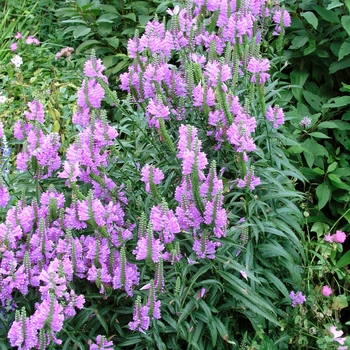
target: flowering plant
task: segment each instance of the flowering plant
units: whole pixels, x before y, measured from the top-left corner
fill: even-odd
[[[21,144],[1,187],[6,196],[6,214],[0,226],[1,256],[1,303],[16,308],[14,317],[10,313],[5,324],[10,345],[26,349],[90,344],[90,349],[111,347],[111,340],[122,347],[158,344],[158,348],[182,348],[188,345],[198,349],[227,348],[244,340],[239,336],[247,332],[251,341],[256,333],[253,329],[271,330],[270,337],[289,339],[288,331],[282,334],[280,328],[292,297],[298,305],[304,301],[303,294],[291,295],[289,291],[303,288],[300,268],[304,255],[299,239],[302,217],[296,203],[301,197],[290,178],[305,180],[284,155],[283,143],[291,142],[279,132],[285,122],[282,108],[274,104],[275,85],[269,72],[271,63],[260,50],[264,39],[262,27],[268,26],[281,38],[289,18],[285,9],[263,1],[250,3],[193,1],[168,11],[172,17],[168,27],[156,19],[148,23],[142,36],[137,35],[128,42],[129,56],[135,61],[120,78],[121,88],[130,95],[123,103],[109,87],[102,60],[93,55],[84,65],[84,77],[75,97],[77,105],[69,121],[74,138],[65,142],[54,127],[56,121],[46,117],[46,107],[39,94],[27,103],[27,109],[13,127],[14,139],[5,126],[3,133],[12,145]],[[21,183],[18,178],[30,174],[33,188],[16,197]],[[246,322],[235,322],[240,317]]]

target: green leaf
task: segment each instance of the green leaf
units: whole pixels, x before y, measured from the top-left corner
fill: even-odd
[[[320,6],[316,5],[314,5],[313,8],[323,19],[331,23],[339,23],[339,19],[337,15],[334,11],[328,10]]]
[[[318,199],[318,205],[319,209],[321,209],[327,204],[331,197],[331,191],[328,186],[327,183],[323,182],[323,183],[319,185],[316,189],[316,195]]]
[[[309,12],[305,12],[301,13],[301,16],[304,17],[307,22],[311,25],[312,25],[315,30],[317,29],[318,24],[318,20],[314,13],[307,11]]]
[[[302,98],[302,88],[304,85],[309,75],[308,71],[302,70],[298,70],[294,69],[291,73],[290,76],[292,88],[291,89],[293,94],[296,99],[300,102]],[[293,85],[297,86],[299,87],[293,87]]]
[[[312,167],[317,156],[329,156],[328,152],[325,147],[315,141],[314,138],[311,137],[302,143],[302,147],[304,147],[306,151],[303,153],[309,168],[313,168]]]
[[[85,36],[90,33],[91,30],[92,29],[85,26],[78,26],[74,29],[73,34],[74,38],[79,38],[77,37]]]
[[[347,251],[339,260],[336,264],[337,268],[341,268],[345,266],[350,264],[350,251]]]
[[[100,42],[96,40],[87,40],[85,41],[77,47],[76,52],[77,53],[79,53],[85,49],[87,49],[91,46],[95,45],[100,44]]]
[[[102,326],[107,335],[108,335],[108,330],[109,330],[106,320],[102,317],[97,309],[94,309],[94,312],[99,322]]]
[[[340,96],[342,97],[338,97],[332,98],[326,103],[321,107],[325,108],[336,108],[345,106],[350,105],[350,96]]]
[[[193,310],[195,306],[195,304],[194,300],[190,300],[182,311],[180,316],[178,320],[178,324],[180,324]]]
[[[115,37],[110,37],[112,38],[106,38],[106,40],[108,43],[108,44],[114,48],[118,48],[119,46],[119,39]]]
[[[135,22],[136,22],[136,17],[135,13],[129,13],[123,16],[123,17],[131,20]]]
[[[275,243],[270,243],[262,244],[258,245],[258,250],[261,251],[262,255],[265,257],[282,257],[286,260],[288,260],[292,262],[293,260],[292,256],[285,250],[283,246],[282,246],[277,242],[273,242]]]
[[[329,176],[328,177],[331,181],[334,186],[341,189],[350,190],[350,186],[343,182],[336,174],[332,173],[327,175]]]
[[[329,67],[329,73],[332,74],[333,74],[339,70],[344,69],[348,67],[350,67],[350,57],[346,56],[348,57],[345,57],[339,61],[333,62]]]
[[[323,133],[319,132],[312,132],[308,135],[315,137],[316,138],[320,138],[325,139],[330,138],[330,137]]]
[[[346,56],[350,54],[350,43],[348,40],[344,42],[341,46],[339,52],[338,61],[342,59]]]
[[[277,277],[271,272],[269,270],[265,270],[264,273],[266,277],[269,281],[271,284],[275,285],[278,290],[283,294],[286,299],[290,298],[289,297],[289,293],[286,287],[281,280]]]
[[[333,172],[336,168],[338,164],[337,162],[333,162],[333,163],[329,165],[327,169],[327,173]]]
[[[115,13],[106,13],[102,15],[97,19],[96,23],[114,23],[113,19],[120,18],[120,15]]]
[[[300,48],[304,46],[309,40],[310,39],[306,36],[297,36],[292,40],[291,45],[289,48],[291,50],[295,50]]]
[[[350,35],[350,16],[346,15],[343,15],[341,19],[341,23],[343,27],[346,31],[347,33],[349,37]]]
[[[82,7],[87,5],[90,4],[90,0],[76,0],[77,5],[81,8]]]
[[[306,90],[302,90],[304,91],[302,92],[305,99],[309,104],[315,111],[320,111],[321,109],[321,107],[324,101],[323,98],[322,98],[318,95]]]
[[[332,1],[327,7],[328,10],[330,10],[334,8],[343,6],[343,3],[339,2],[339,0],[332,0]]]
[[[143,15],[139,15],[139,21],[142,26],[146,26],[146,25],[153,17],[154,16]]]
[[[324,121],[326,122],[321,122],[318,126],[318,128],[325,128],[338,129],[339,127],[335,122],[329,121]]]
[[[322,222],[315,222],[311,228],[310,232],[316,232],[318,237],[320,237],[325,234],[325,233],[329,231],[330,226]]]

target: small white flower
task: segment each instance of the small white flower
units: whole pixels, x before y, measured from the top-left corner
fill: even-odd
[[[6,96],[0,95],[0,104],[4,104],[6,102],[7,98]]]
[[[11,61],[14,65],[17,69],[18,68],[23,64],[23,60],[22,59],[19,55],[15,55],[11,60]]]

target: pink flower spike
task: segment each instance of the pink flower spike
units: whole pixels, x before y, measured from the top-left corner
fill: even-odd
[[[335,234],[334,233],[333,238],[334,242],[340,243],[344,243],[344,242],[346,239],[346,235],[343,231],[337,230]]]
[[[333,293],[332,289],[328,286],[325,286],[323,287],[321,292],[323,296],[327,297],[329,296]]]
[[[19,32],[18,31],[14,37],[15,39],[19,39],[23,38],[22,34]]]

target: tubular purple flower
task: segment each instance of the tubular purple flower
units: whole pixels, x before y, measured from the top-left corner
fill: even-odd
[[[96,338],[96,344],[91,344],[89,348],[89,350],[97,350],[112,349],[114,345],[113,342],[114,341],[108,341],[105,337],[105,336],[98,335]]]
[[[273,122],[273,126],[276,130],[278,127],[278,125],[280,125],[284,124],[284,114],[282,108],[277,107],[279,106],[274,107],[268,106],[266,114],[266,119],[272,122]]]
[[[95,58],[93,53],[91,57],[88,61],[85,62],[84,67],[84,73],[86,77],[93,78],[97,77],[101,78],[107,83],[108,83],[107,79],[102,73],[102,71],[106,68],[103,64],[101,59],[96,59],[96,56]]]
[[[141,176],[142,174],[141,181],[142,181],[146,183],[146,191],[149,192],[150,192],[150,173],[152,170],[152,180],[155,185],[159,185],[164,178],[164,175],[161,169],[154,167],[148,164],[146,164],[141,170]]]
[[[24,113],[25,117],[29,120],[31,120],[36,121],[40,123],[44,123],[44,113],[43,106],[40,101],[36,99],[31,102],[27,102],[29,103],[27,104],[30,110],[30,112],[26,111]]]
[[[0,207],[5,208],[7,205],[10,199],[10,196],[7,187],[3,184],[2,184],[0,180]]]
[[[137,330],[144,333],[149,327],[150,322],[150,318],[148,315],[149,311],[149,307],[147,306],[142,306],[141,303],[141,298],[142,297],[138,296],[136,301],[135,302],[133,316],[133,321],[128,324],[129,328],[132,330]]]
[[[199,259],[207,258],[212,259],[216,258],[215,257],[216,248],[222,245],[220,242],[215,242],[211,241],[207,238],[205,233],[203,233],[201,238],[197,238],[197,236],[194,240],[194,243],[192,248],[193,250],[196,254]]]
[[[156,127],[158,130],[159,126],[160,128],[158,119],[161,118],[165,120],[169,120],[170,110],[169,112],[169,107],[164,105],[161,99],[159,98],[156,99],[150,98],[146,111],[146,116],[150,127]]]
[[[264,84],[266,81],[270,76],[268,73],[266,73],[269,69],[270,68],[270,64],[268,59],[263,59],[259,60],[254,57],[253,57],[249,60],[248,64],[247,69],[250,73],[254,73],[253,74],[251,78],[251,82],[252,82],[260,84]],[[259,81],[257,81],[257,77],[259,77]]]

